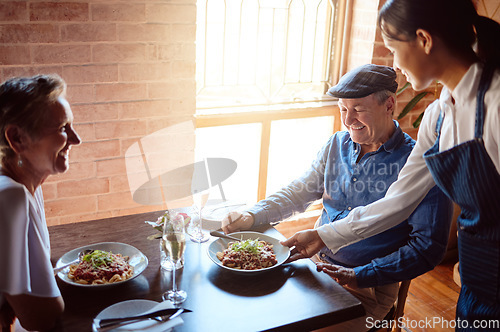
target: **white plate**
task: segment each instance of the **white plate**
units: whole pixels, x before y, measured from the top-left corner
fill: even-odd
[[[148,259],[143,253],[133,246],[127,244],[115,242],[104,242],[102,243],[97,243],[74,249],[64,254],[56,263],[56,268],[66,264],[78,258],[78,254],[83,250],[90,249],[97,249],[110,252],[114,254],[120,254],[124,256],[129,256],[129,264],[135,269],[132,277],[126,280],[108,284],[98,284],[94,285],[88,284],[78,284],[68,277],[69,266],[57,274],[60,279],[69,284],[84,287],[102,287],[116,285],[131,280],[141,274],[145,270],[148,265]]]
[[[95,319],[118,318],[142,314],[150,311],[169,308],[173,308],[173,305],[169,302],[163,302],[159,303],[154,301],[140,299],[136,300],[130,300],[117,303],[108,307],[99,313]],[[111,331],[138,331],[159,332],[170,331],[172,327],[182,324],[183,322],[182,318],[177,317],[169,321],[163,322],[152,320],[147,320],[129,324],[110,330]],[[97,327],[93,322],[93,331],[98,332]]]
[[[257,239],[265,241],[273,245],[273,250],[277,259],[277,263],[273,266],[256,270],[244,270],[232,268],[224,266],[220,260],[216,256],[217,252],[221,252],[226,249],[229,242],[234,241],[229,239],[219,238],[208,245],[207,252],[212,261],[219,266],[225,269],[242,274],[254,274],[266,271],[271,270],[283,264],[290,256],[290,250],[288,247],[281,245],[279,240],[265,234],[256,232],[244,231],[246,232],[238,232],[230,234],[235,237],[243,240],[252,239]]]
[[[222,202],[215,204],[210,204],[211,202],[209,201],[203,210],[203,222],[207,221],[220,223],[227,215],[229,212],[236,211],[242,211],[249,206],[245,203],[234,201],[228,201]]]

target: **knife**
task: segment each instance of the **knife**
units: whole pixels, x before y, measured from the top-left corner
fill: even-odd
[[[134,321],[139,321],[145,319],[154,318],[154,317],[171,315],[169,319],[179,315],[184,312],[191,312],[191,310],[182,308],[167,308],[169,309],[164,309],[144,314],[126,317],[120,318],[96,319],[94,321],[95,325],[99,328],[105,328],[113,326],[118,324],[125,323],[131,323]]]

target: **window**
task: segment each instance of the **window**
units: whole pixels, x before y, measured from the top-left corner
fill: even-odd
[[[337,18],[342,16],[343,1],[320,0],[198,0],[197,29],[197,111],[196,150],[197,158],[208,157],[225,157],[233,159],[238,163],[237,172],[223,185],[227,197],[252,202],[263,198],[286,184],[307,168],[320,148],[333,132],[340,129],[338,113],[334,100],[325,95],[332,77],[336,74],[340,55],[334,49],[342,35]]]

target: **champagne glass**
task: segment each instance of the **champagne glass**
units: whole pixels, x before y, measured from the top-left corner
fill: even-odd
[[[184,224],[184,219],[181,215],[177,215],[174,217],[165,221],[163,230],[162,247],[174,267],[176,266],[179,261],[183,258],[185,249],[186,239]],[[168,300],[175,305],[179,304],[185,301],[187,295],[185,291],[177,289],[176,280],[176,268],[172,268],[172,289],[166,292],[163,296],[163,300]]]
[[[202,226],[202,211],[208,200],[209,194],[209,190],[194,193],[193,198],[194,205],[197,211],[198,217],[194,222],[193,228],[190,234],[191,241],[195,242],[200,243],[208,241],[209,237],[208,233],[203,231]]]

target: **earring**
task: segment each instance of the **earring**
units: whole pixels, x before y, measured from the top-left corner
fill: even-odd
[[[23,166],[23,162],[21,156],[19,156],[18,161],[18,167],[22,167]]]

